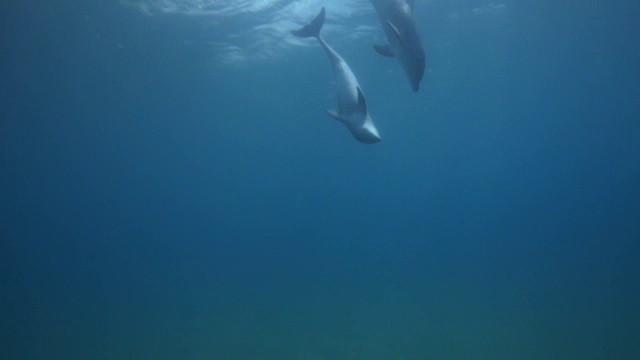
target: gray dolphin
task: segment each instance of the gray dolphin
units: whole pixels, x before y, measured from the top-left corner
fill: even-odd
[[[344,59],[327,44],[320,36],[320,32],[325,20],[325,10],[323,6],[320,12],[312,22],[300,29],[292,32],[292,34],[298,37],[305,38],[313,37],[317,38],[327,54],[332,65],[336,79],[338,110],[326,110],[329,115],[335,119],[345,124],[354,137],[359,141],[365,143],[370,144],[379,142],[381,139],[375,126],[367,110],[365,98],[361,89],[355,76]]]
[[[413,15],[414,0],[371,0],[377,13],[389,43],[388,45],[374,45],[375,50],[383,56],[396,57],[400,63],[408,77],[414,92],[418,92],[420,83],[423,77],[425,65],[425,53],[421,43],[421,39],[416,27]]]

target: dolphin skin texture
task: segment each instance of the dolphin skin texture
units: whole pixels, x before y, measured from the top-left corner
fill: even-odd
[[[336,83],[338,110],[326,110],[329,115],[344,124],[355,138],[362,143],[371,144],[379,142],[381,138],[368,112],[365,98],[358,82],[355,76],[348,65],[341,56],[326,43],[319,35],[325,20],[325,9],[323,7],[318,15],[309,24],[298,30],[292,31],[292,34],[301,38],[308,38],[313,37],[317,39],[325,51],[333,67]]]
[[[381,24],[387,38],[388,44],[382,45],[374,45],[374,49],[381,55],[389,57],[395,57],[401,65],[409,79],[414,92],[418,91],[423,77],[425,66],[425,54],[417,28],[413,17],[414,0],[372,0],[373,5],[378,15]]]

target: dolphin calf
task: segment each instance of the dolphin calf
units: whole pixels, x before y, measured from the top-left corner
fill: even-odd
[[[388,41],[388,45],[374,45],[374,49],[383,56],[394,57],[398,60],[408,77],[414,92],[418,92],[420,83],[423,77],[425,65],[425,53],[421,43],[421,39],[416,27],[413,15],[414,0],[372,0],[373,4],[385,33]]]
[[[365,98],[358,82],[355,76],[344,59],[325,42],[320,36],[320,32],[325,20],[325,10],[323,6],[320,12],[312,22],[298,30],[292,31],[293,35],[303,38],[315,37],[324,49],[329,58],[333,68],[336,81],[337,91],[337,99],[338,107],[337,111],[331,110],[326,110],[329,115],[344,124],[355,138],[360,142],[370,144],[379,142],[381,139],[375,126],[368,112]]]

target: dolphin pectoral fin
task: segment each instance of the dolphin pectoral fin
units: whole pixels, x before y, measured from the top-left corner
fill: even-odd
[[[395,34],[396,35],[399,42],[402,43],[402,39],[399,31],[395,25],[388,20],[386,20],[387,23]]]
[[[345,121],[345,119],[340,116],[336,111],[327,109],[325,111],[334,119],[344,123]]]
[[[358,99],[358,107],[361,112],[361,113],[366,114],[367,112],[367,107],[366,103],[365,98],[360,88],[361,87],[357,87]]]
[[[392,49],[389,45],[376,45],[374,44],[373,46],[377,53],[378,53],[383,56],[388,57],[394,57],[395,55]]]

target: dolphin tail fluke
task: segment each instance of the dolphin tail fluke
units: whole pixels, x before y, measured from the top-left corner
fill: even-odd
[[[320,36],[320,32],[324,23],[325,19],[325,8],[323,7],[320,12],[313,21],[312,20],[309,24],[298,30],[291,31],[292,34],[298,37],[305,38],[314,37],[318,38]]]

